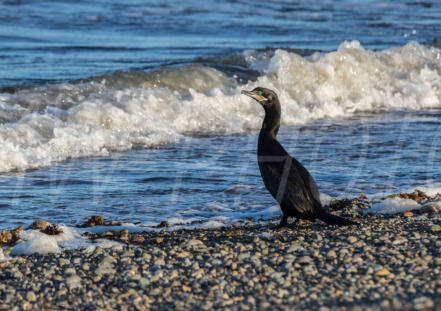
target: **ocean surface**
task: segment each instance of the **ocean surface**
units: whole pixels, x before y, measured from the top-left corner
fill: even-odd
[[[262,184],[256,161],[257,136],[263,117],[262,108],[239,91],[260,86],[275,89],[282,103],[282,124],[279,139],[289,152],[305,165],[315,178],[324,199],[357,196],[362,192],[373,198],[418,188],[434,193],[441,188],[441,3],[437,1],[221,1],[26,1],[0,1],[0,229],[26,225],[39,218],[72,226],[97,213],[107,219],[152,226],[164,220],[176,225],[188,223],[208,227],[252,217],[256,219],[278,216],[279,209]]]

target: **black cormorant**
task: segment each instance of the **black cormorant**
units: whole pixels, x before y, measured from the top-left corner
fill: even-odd
[[[280,126],[281,112],[281,107],[276,93],[272,90],[261,87],[257,87],[251,91],[242,90],[242,94],[249,96],[261,104],[265,111],[265,115],[258,140],[258,149],[257,154],[259,167],[263,181],[266,187],[271,194],[280,205],[283,215],[279,227],[287,226],[287,221],[288,217],[293,217],[313,221],[317,218],[331,225],[351,225],[355,222],[327,213],[323,208],[321,203],[317,186],[313,178],[300,162],[290,156],[276,138]]]

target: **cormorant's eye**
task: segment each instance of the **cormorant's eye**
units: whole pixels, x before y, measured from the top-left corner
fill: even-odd
[[[262,91],[258,91],[258,95],[262,96],[263,92],[262,94]]]

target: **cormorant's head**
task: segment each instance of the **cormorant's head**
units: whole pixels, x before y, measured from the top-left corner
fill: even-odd
[[[277,103],[278,103],[278,99],[276,93],[273,91],[269,89],[261,87],[257,87],[251,91],[242,90],[241,93],[245,95],[249,96],[255,100],[262,105],[265,109],[270,107]]]

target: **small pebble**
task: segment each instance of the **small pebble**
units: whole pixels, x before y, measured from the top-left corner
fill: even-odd
[[[380,276],[386,276],[390,275],[390,274],[389,270],[388,270],[384,268],[382,269],[381,269],[375,272],[375,275]]]
[[[431,231],[434,232],[440,232],[441,230],[441,226],[439,225],[435,225],[431,227]]]
[[[357,237],[353,236],[349,236],[348,238],[348,242],[352,244],[356,242],[358,240]]]

